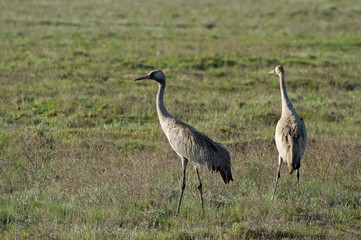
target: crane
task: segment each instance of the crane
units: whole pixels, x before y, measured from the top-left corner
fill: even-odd
[[[275,140],[277,149],[279,153],[278,162],[279,162],[277,175],[276,178],[276,184],[272,198],[273,201],[275,195],[278,183],[280,176],[280,172],[282,163],[287,163],[289,172],[291,175],[293,171],[297,170],[297,182],[299,188],[299,170],[301,163],[301,159],[305,151],[307,142],[307,138],[306,129],[303,118],[298,115],[296,111],[288,97],[284,81],[284,70],[282,66],[278,65],[272,71],[268,72],[279,77],[281,94],[282,106],[282,112],[281,117],[277,124],[275,134]]]
[[[202,184],[199,173],[199,169],[201,165],[205,166],[210,170],[219,172],[226,185],[232,180],[233,180],[231,170],[231,155],[229,149],[221,143],[215,142],[208,137],[191,126],[177,119],[168,112],[164,104],[163,98],[166,85],[166,75],[160,70],[155,70],[142,77],[135,79],[135,81],[148,79],[156,81],[158,84],[158,90],[156,100],[157,114],[162,128],[170,144],[173,149],[181,159],[183,175],[180,198],[179,199],[177,211],[178,216],[183,195],[186,184],[186,168],[189,161],[195,169],[198,179],[199,184],[198,187],[200,193],[202,213],[204,213],[203,199]]]

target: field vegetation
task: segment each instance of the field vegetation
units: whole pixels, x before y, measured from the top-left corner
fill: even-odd
[[[0,239],[301,239],[357,239],[361,238],[361,34],[361,5],[352,0],[290,1],[167,1],[163,0],[143,1],[48,0],[3,1],[0,7]],[[188,167],[187,184],[179,217],[175,215],[180,191],[182,174],[180,160],[171,148],[159,125],[155,106],[156,84],[152,82],[132,82],[136,78],[156,69],[163,69],[168,79],[164,101],[170,113],[230,148],[232,154],[234,182],[225,187],[219,175],[204,169],[200,172],[204,187],[205,214],[202,218],[196,175],[192,168]],[[295,174],[290,176],[283,167],[276,199],[271,201],[277,169],[277,152],[274,142],[274,131],[282,110],[278,79],[267,74],[278,64],[284,65],[289,97],[307,125],[308,145],[302,162],[299,194]]]

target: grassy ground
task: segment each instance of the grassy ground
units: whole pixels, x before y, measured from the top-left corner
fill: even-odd
[[[0,239],[7,239],[131,239],[275,239],[358,239],[361,235],[361,108],[361,73],[361,6],[354,1],[236,1],[85,1],[25,1],[0,1]],[[134,78],[159,68],[163,69],[168,78],[165,100],[168,110],[176,117],[194,126],[214,139],[228,145],[232,153],[234,182],[225,187],[218,175],[202,169],[205,203],[205,215],[202,219],[195,171],[188,167],[187,184],[180,215],[175,216],[182,175],[180,160],[169,145],[159,125],[155,108],[156,84],[149,82],[133,83]],[[284,65],[289,95],[297,111],[305,120],[309,139],[301,170],[301,195],[297,193],[296,176],[282,169],[279,188],[274,202],[270,202],[277,169],[277,153],[273,139],[276,123],[280,116],[281,104],[278,79],[267,74],[278,64]]]

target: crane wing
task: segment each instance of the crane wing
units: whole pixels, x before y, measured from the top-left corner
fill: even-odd
[[[209,169],[220,173],[224,182],[227,184],[233,179],[231,171],[231,155],[228,148],[224,145],[220,143],[213,141],[208,137],[194,128],[186,124],[183,123],[168,129],[167,137],[172,147],[177,153],[177,154],[186,158],[195,166],[199,169],[199,165],[205,165]]]
[[[296,142],[299,149],[300,158],[302,157],[305,151],[307,142],[307,136],[306,127],[303,118],[300,117],[299,126],[299,131],[297,135],[297,140]]]
[[[168,138],[171,145],[176,152],[181,155],[185,157],[189,160],[195,164],[199,166],[199,164],[205,165],[209,168],[215,170],[220,164],[219,158],[214,158],[214,153],[218,151],[216,146],[214,142],[209,138],[205,135],[193,128],[189,126],[178,126],[170,129]]]

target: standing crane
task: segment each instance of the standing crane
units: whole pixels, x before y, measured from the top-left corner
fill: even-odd
[[[199,170],[200,165],[204,165],[209,169],[220,173],[226,185],[232,180],[233,180],[231,170],[231,155],[229,150],[225,145],[213,141],[208,137],[191,126],[173,117],[167,110],[164,104],[163,99],[166,83],[166,77],[161,70],[155,70],[142,77],[135,79],[135,81],[148,79],[156,81],[158,84],[158,90],[156,100],[157,111],[160,124],[170,144],[173,149],[181,159],[183,171],[183,177],[180,196],[177,211],[178,216],[183,195],[186,184],[186,169],[188,161],[193,165],[196,171],[199,183],[198,188],[200,193],[202,212],[204,213],[203,201],[202,184],[199,174]]]
[[[273,70],[268,73],[273,74],[279,77],[281,94],[282,104],[282,112],[281,117],[277,124],[275,134],[275,139],[276,145],[279,155],[278,162],[279,160],[278,172],[276,178],[276,184],[272,198],[273,201],[275,195],[278,183],[280,176],[280,172],[281,166],[283,162],[287,164],[290,175],[293,171],[297,170],[297,182],[299,188],[299,170],[301,163],[301,159],[303,155],[306,148],[307,139],[306,128],[303,119],[297,113],[291,102],[288,97],[284,81],[284,70],[282,66],[278,65]]]

